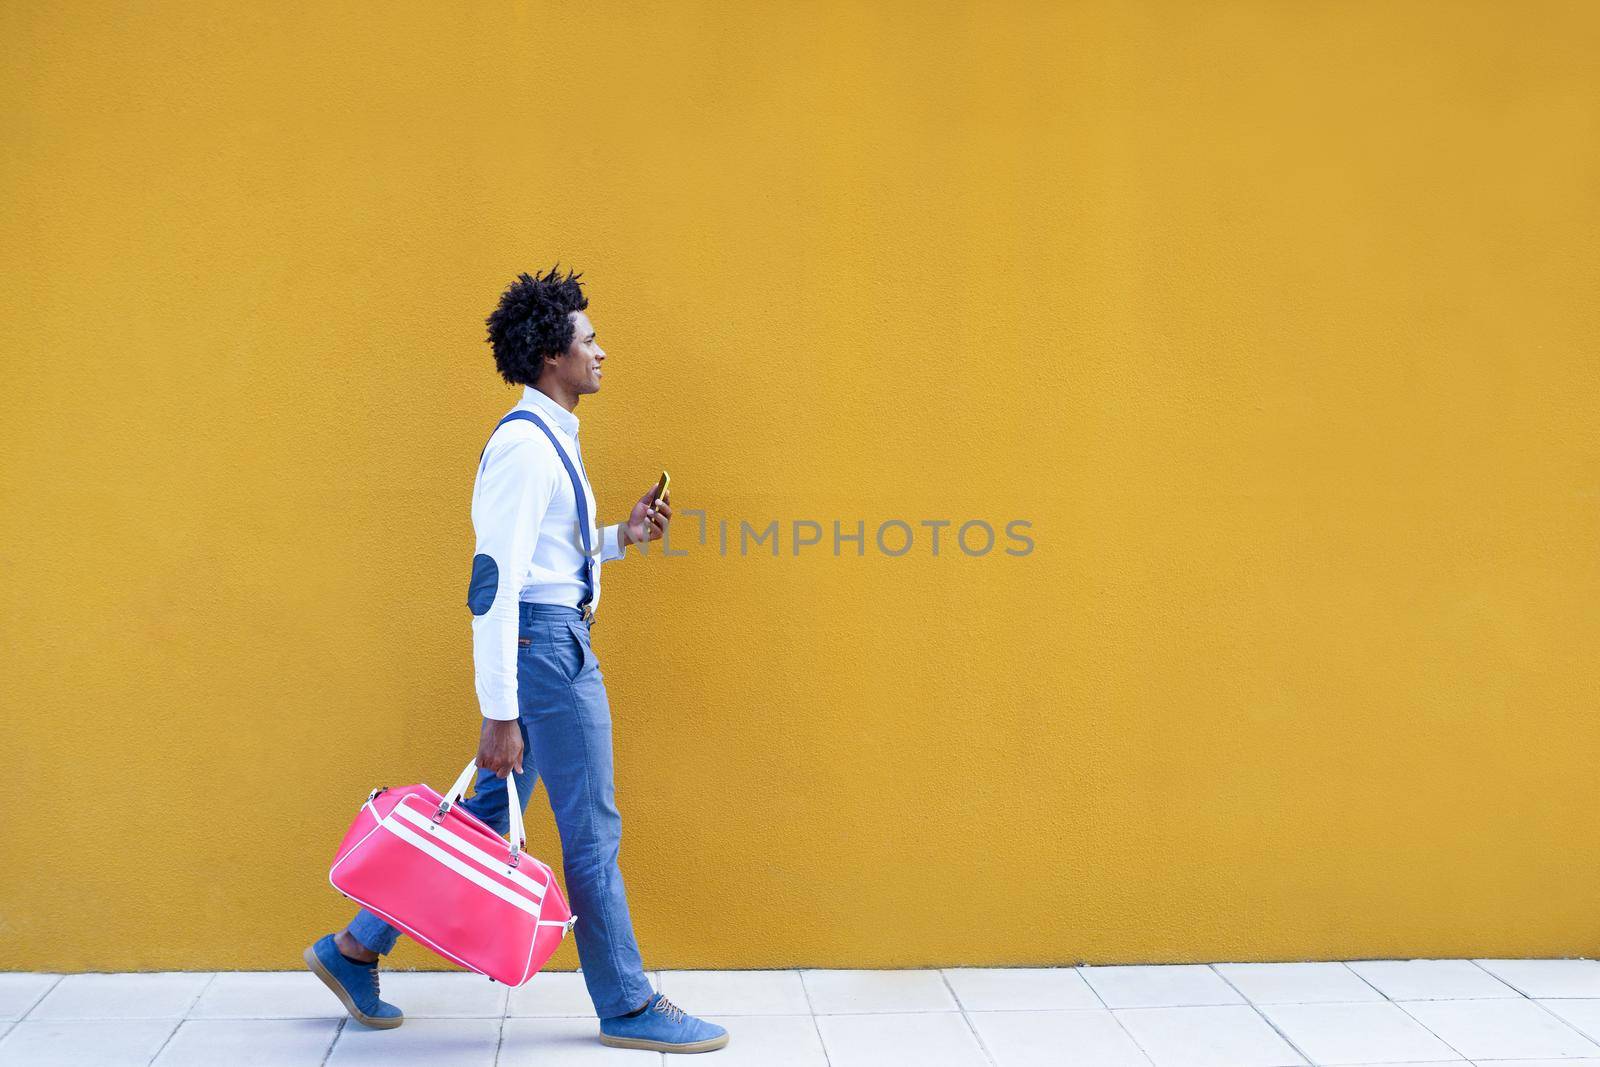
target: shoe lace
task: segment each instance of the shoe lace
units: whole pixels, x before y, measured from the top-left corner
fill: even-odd
[[[665,1015],[670,1022],[680,1023],[684,1020],[686,1013],[663,995],[659,995],[655,1003],[654,1010]]]
[[[379,969],[376,965],[372,965],[369,970],[370,977],[373,996],[378,999],[380,992],[379,985]]]

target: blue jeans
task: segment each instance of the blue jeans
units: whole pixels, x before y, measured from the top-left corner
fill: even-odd
[[[520,606],[518,657],[519,726],[524,742],[524,770],[516,775],[517,794],[525,807],[538,777],[544,780],[561,841],[567,899],[579,922],[573,927],[583,975],[598,1017],[604,1018],[634,1011],[653,994],[636,943],[619,864],[621,818],[614,799],[612,724],[603,678],[590,643],[589,627],[576,609],[524,602]],[[509,831],[508,796],[504,780],[480,768],[474,793],[462,806],[498,832]],[[384,955],[392,949],[401,932],[363,908],[349,925],[350,935],[371,951]]]

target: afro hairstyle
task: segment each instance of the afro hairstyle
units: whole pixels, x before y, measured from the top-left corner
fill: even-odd
[[[498,371],[509,384],[535,386],[548,356],[561,356],[569,350],[575,331],[570,313],[585,310],[589,304],[577,279],[582,276],[569,271],[565,279],[558,277],[558,262],[548,275],[522,273],[503,293],[497,307],[487,318],[488,336]]]

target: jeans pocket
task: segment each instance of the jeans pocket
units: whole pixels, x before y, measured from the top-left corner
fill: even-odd
[[[561,621],[552,621],[548,633],[550,652],[554,665],[564,680],[569,683],[575,682],[587,667],[590,654],[585,643],[579,637],[572,624]]]

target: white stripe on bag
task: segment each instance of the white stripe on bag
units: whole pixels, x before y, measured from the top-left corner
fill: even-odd
[[[383,821],[381,825],[400,839],[410,844],[450,869],[529,914],[538,917],[543,908],[452,855],[406,826],[399,825],[391,818]]]
[[[508,843],[506,856],[496,857],[486,852],[442,826],[435,824],[428,817],[401,803],[392,811],[417,827],[429,832],[430,836],[435,836],[534,894],[541,902],[545,891],[544,887],[515,869],[509,869],[506,860],[511,849]]]

